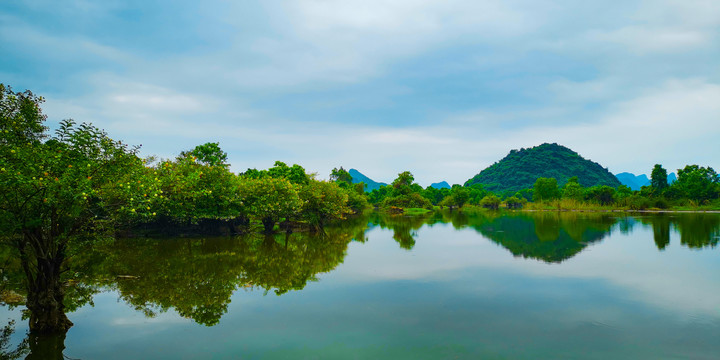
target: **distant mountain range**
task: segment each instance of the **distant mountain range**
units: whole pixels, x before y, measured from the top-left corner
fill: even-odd
[[[559,186],[564,185],[570,177],[577,176],[581,185],[587,187],[598,185],[606,185],[614,187],[621,185],[617,178],[605,168],[595,162],[585,159],[574,151],[561,145],[546,143],[535,147],[511,151],[506,157],[487,168],[466,182],[464,186],[470,186],[476,184],[482,184],[485,189],[496,192],[513,191],[532,188],[536,180],[541,177],[546,178],[556,178]]]
[[[371,179],[354,168],[347,171],[352,176],[352,183],[356,183],[365,182],[365,191],[370,192],[383,186],[388,185],[387,183],[377,182]],[[432,183],[430,186],[437,189],[448,188],[452,188],[447,181],[440,181],[442,182]]]
[[[632,173],[624,172],[622,173],[616,174],[616,178],[624,185],[629,187],[633,190],[640,190],[642,186],[649,186],[651,183],[651,181],[646,174],[636,175]],[[668,184],[671,184],[678,179],[674,173],[670,173],[668,176]]]
[[[350,169],[348,172],[352,178],[352,183],[356,183],[365,182],[365,191],[370,192],[383,186],[387,185],[386,183],[378,182],[374,181],[357,170],[355,169]]]

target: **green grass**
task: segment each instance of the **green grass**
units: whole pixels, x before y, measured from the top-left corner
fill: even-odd
[[[405,208],[403,213],[407,215],[419,215],[427,213],[432,211],[424,208]]]

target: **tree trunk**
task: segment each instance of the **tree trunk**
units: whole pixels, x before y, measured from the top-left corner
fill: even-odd
[[[30,334],[28,338],[29,340],[29,346],[30,352],[24,360],[64,360],[63,350],[66,348],[64,342],[67,334],[64,332],[53,335],[40,335]]]
[[[265,218],[262,219],[263,226],[266,233],[272,233],[274,226],[276,221],[274,219],[265,217],[267,218]]]
[[[60,265],[63,259],[49,259],[37,258],[37,272],[33,278],[29,279],[27,303],[27,307],[30,312],[30,319],[29,324],[30,332],[36,334],[64,334],[73,324],[67,317],[65,313],[65,307],[63,303],[65,293],[60,280]]]

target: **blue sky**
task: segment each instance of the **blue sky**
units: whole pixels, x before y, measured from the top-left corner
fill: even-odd
[[[557,0],[335,1],[99,1],[79,0],[61,1],[5,0],[0,5],[0,81],[18,90],[29,89],[47,98],[44,108],[51,125],[65,118],[92,123],[130,144],[142,144],[142,154],[169,158],[206,141],[220,142],[235,171],[272,166],[275,160],[298,164],[326,179],[332,167],[356,168],[377,181],[391,181],[399,172],[410,169],[421,186],[443,180],[460,184],[514,149],[556,141],[609,168],[610,172],[648,173],[656,162],[673,171],[687,164],[720,167],[720,2],[713,0],[592,1]]]

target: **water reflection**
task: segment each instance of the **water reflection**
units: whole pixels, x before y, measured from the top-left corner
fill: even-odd
[[[665,249],[670,242],[670,234],[674,228],[680,235],[680,241],[683,246],[694,249],[701,249],[706,247],[715,248],[720,240],[720,217],[718,214],[706,213],[696,213],[680,214],[665,213],[639,218],[641,224],[652,226],[655,242],[659,250]]]
[[[322,235],[300,233],[276,235],[255,235],[231,238],[191,239],[130,239],[118,240],[101,250],[107,263],[98,283],[116,290],[122,300],[151,317],[158,313],[173,309],[182,316],[204,325],[211,326],[217,324],[226,312],[232,294],[240,287],[249,291],[259,289],[280,295],[292,290],[302,290],[309,281],[316,281],[316,274],[330,271],[343,261],[348,244],[356,233],[349,231],[330,231]]]
[[[353,218],[320,234],[303,233],[214,238],[119,239],[89,248],[74,249],[64,280],[66,284],[66,308],[70,312],[92,302],[93,296],[101,291],[114,290],[122,301],[149,317],[171,310],[202,325],[211,326],[218,324],[227,312],[231,296],[239,290],[254,291],[277,295],[305,288],[322,273],[330,272],[343,262],[351,241],[367,242],[367,229],[374,227],[391,230],[398,247],[417,253],[423,240],[417,236],[436,224],[450,224],[453,228],[472,230],[518,257],[550,263],[560,263],[575,256],[591,245],[599,243],[613,232],[628,234],[646,227],[653,232],[636,232],[655,244],[660,251],[667,249],[675,233],[679,234],[680,245],[691,249],[714,248],[720,239],[720,217],[716,214],[667,214],[628,216],[610,213],[540,212],[519,212],[507,213],[491,212],[465,213],[456,211],[430,213],[420,216],[384,215],[375,213],[365,217]],[[7,346],[9,337],[4,330],[0,345],[1,358],[18,358],[28,353],[28,359],[62,359],[65,337],[29,337],[19,347]],[[1,280],[0,285],[3,307],[12,302],[22,304],[22,276],[16,256],[10,250],[0,249]],[[468,233],[473,239],[481,238],[469,230]]]

